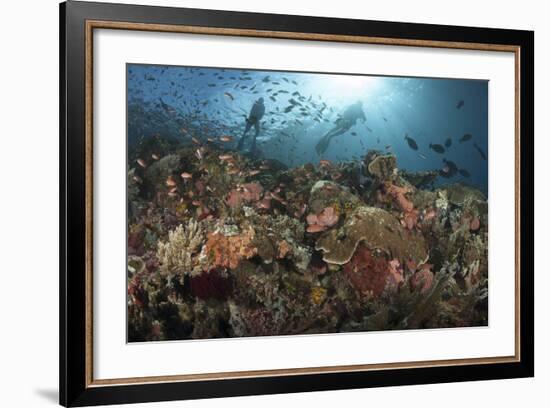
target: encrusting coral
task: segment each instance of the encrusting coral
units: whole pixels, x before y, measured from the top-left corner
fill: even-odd
[[[424,238],[420,235],[411,231],[406,231],[395,216],[385,210],[374,207],[358,207],[349,217],[341,228],[331,230],[323,234],[316,242],[316,249],[323,252],[323,261],[333,264],[342,265],[350,261],[359,243],[363,243],[372,250],[379,250],[394,258],[401,260],[412,260],[416,262],[424,261],[428,254]]]

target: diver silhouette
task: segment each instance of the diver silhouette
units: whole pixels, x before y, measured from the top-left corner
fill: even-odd
[[[251,148],[251,152],[254,152],[256,149],[256,140],[260,132],[260,119],[264,116],[265,110],[264,101],[261,96],[257,101],[255,101],[251,109],[249,116],[246,120],[246,126],[243,134],[238,144],[237,149],[242,150],[246,136],[251,127],[254,126],[255,132],[252,143]]]
[[[317,144],[315,148],[318,155],[323,154],[328,148],[332,138],[343,134],[348,131],[351,127],[355,125],[358,119],[361,119],[364,124],[366,122],[366,118],[362,108],[362,101],[358,101],[347,107],[340,117],[338,118],[334,127],[325,134]]]

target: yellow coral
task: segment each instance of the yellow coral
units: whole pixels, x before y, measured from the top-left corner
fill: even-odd
[[[175,210],[177,217],[181,218],[182,217],[187,213],[188,207],[186,202],[182,201],[177,205]]]
[[[319,305],[323,302],[326,297],[326,289],[321,287],[312,287],[310,296],[311,300],[314,304]]]

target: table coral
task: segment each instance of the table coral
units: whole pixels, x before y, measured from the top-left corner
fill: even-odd
[[[392,257],[402,261],[411,259],[417,262],[425,260],[427,256],[426,244],[422,236],[412,231],[405,231],[397,218],[390,213],[382,209],[374,207],[359,207],[349,216],[342,227],[325,232],[316,242],[316,249],[323,252],[323,260],[328,263],[342,265],[350,261],[359,243],[364,243],[368,248],[380,250]]]

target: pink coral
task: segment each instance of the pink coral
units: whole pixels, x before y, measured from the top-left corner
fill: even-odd
[[[333,207],[328,207],[324,209],[323,209],[320,214],[317,215],[317,223],[318,223],[327,227],[331,227],[335,225],[338,221],[339,217],[336,213]]]
[[[408,187],[401,187],[394,185],[390,183],[386,183],[385,186],[386,192],[395,200],[399,207],[402,211],[407,213],[412,211],[414,207],[412,202],[406,198],[405,194],[412,192]]]
[[[418,219],[418,210],[413,209],[414,210],[404,213],[403,222],[406,228],[410,230],[411,230],[417,225]]]
[[[403,270],[398,259],[394,259],[389,262],[388,266],[389,266],[388,273],[389,271],[387,282],[387,286],[395,289],[404,281],[403,274]]]
[[[268,210],[271,209],[271,198],[264,198],[257,203],[257,208],[262,209]]]
[[[470,231],[474,232],[478,230],[479,230],[480,226],[480,221],[478,217],[474,217],[471,221],[470,224]]]
[[[385,191],[392,199],[403,213],[402,223],[407,229],[411,230],[417,226],[419,215],[419,211],[414,208],[413,202],[406,197],[406,194],[413,192],[410,188],[406,187],[400,187],[390,183],[386,182],[384,186]]]
[[[318,224],[312,224],[307,227],[306,230],[309,233],[316,233],[320,232],[325,231],[326,227]]]
[[[344,265],[343,270],[348,280],[354,289],[364,298],[377,298],[385,289],[390,269],[386,258],[382,256],[374,256],[372,251],[362,244],[357,249],[350,262]]]
[[[418,290],[422,293],[426,293],[432,287],[433,281],[433,275],[430,269],[431,265],[426,264],[422,265],[421,269],[416,272],[410,279],[410,285],[413,290]]]
[[[323,231],[333,226],[338,222],[339,218],[333,207],[326,207],[317,214],[309,214],[306,218],[308,225],[307,232],[314,233]]]

